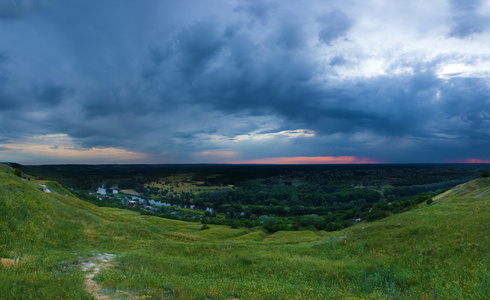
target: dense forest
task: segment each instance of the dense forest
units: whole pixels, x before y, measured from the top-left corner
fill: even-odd
[[[192,173],[194,181],[203,181],[209,185],[242,185],[252,180],[258,180],[266,184],[304,182],[311,182],[326,185],[349,185],[378,186],[389,185],[395,187],[424,186],[430,184],[439,184],[452,180],[468,180],[482,176],[482,172],[488,171],[489,167],[487,164],[416,164],[362,165],[211,165],[80,165],[40,165],[32,166],[12,164],[26,173],[56,181],[65,186],[76,188],[89,188],[103,184],[107,186],[118,185],[120,189],[143,187],[148,182],[156,181],[175,174]]]

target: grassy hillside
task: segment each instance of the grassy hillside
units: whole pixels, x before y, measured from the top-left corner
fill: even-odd
[[[0,295],[6,299],[94,299],[93,295],[100,287],[98,294],[120,299],[360,299],[387,298],[420,299],[487,299],[490,289],[490,178],[482,178],[459,186],[437,197],[431,206],[424,204],[415,210],[370,223],[362,223],[338,232],[293,231],[270,234],[259,229],[235,229],[211,225],[209,230],[200,230],[202,225],[141,215],[127,210],[100,208],[72,197],[69,192],[54,183],[47,183],[54,193],[45,193],[35,181],[23,181],[14,175],[12,169],[0,164],[0,256],[2,260],[0,271]],[[113,254],[112,260],[91,268],[88,262],[99,263],[104,254]]]

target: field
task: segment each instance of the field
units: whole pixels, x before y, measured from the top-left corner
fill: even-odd
[[[183,193],[193,193],[217,190],[230,187],[228,185],[222,186],[205,186],[205,181],[195,181],[192,179],[194,174],[190,173],[186,173],[184,174],[179,174],[162,178],[157,182],[152,182],[147,185],[149,187],[157,187],[161,189],[165,189],[170,190],[179,194]],[[219,175],[211,175],[206,178],[214,178]]]
[[[125,189],[120,191],[122,192],[122,193],[130,195],[138,196],[140,195],[136,190],[132,189]]]
[[[458,186],[434,198],[431,206],[423,203],[413,210],[370,223],[362,222],[345,230],[330,232],[313,230],[268,232],[260,227],[231,229],[227,226],[209,225],[209,229],[201,230],[202,224],[179,221],[141,215],[136,212],[111,208],[101,208],[70,196],[64,188],[54,183],[47,183],[54,193],[44,193],[34,181],[24,181],[14,175],[12,169],[0,164],[0,256],[2,260],[0,294],[5,299],[91,299],[104,295],[114,299],[384,299],[488,299],[490,286],[490,178],[480,178]]]

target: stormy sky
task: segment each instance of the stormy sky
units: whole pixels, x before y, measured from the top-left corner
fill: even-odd
[[[192,0],[180,1],[146,0],[0,0],[0,160],[31,164],[64,163],[411,163],[490,162],[490,0],[344,1],[312,0]]]

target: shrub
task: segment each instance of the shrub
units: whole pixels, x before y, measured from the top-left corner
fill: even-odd
[[[234,220],[231,224],[231,228],[233,229],[237,229],[241,224],[238,220]]]
[[[329,231],[335,231],[343,229],[345,227],[342,223],[336,222],[332,222],[328,224],[327,225],[326,230]]]
[[[484,177],[490,177],[490,171],[483,171],[481,176]]]
[[[426,202],[427,205],[429,205],[433,203],[433,200],[432,199],[428,199]]]
[[[365,217],[367,220],[368,221],[373,221],[381,219],[389,216],[389,213],[386,211],[375,209],[373,209],[373,210],[365,215]]]
[[[211,228],[206,224],[203,224],[201,228],[199,229],[202,230],[206,230]]]
[[[14,172],[15,175],[19,177],[23,176],[22,175],[22,171],[19,169],[15,169]]]

